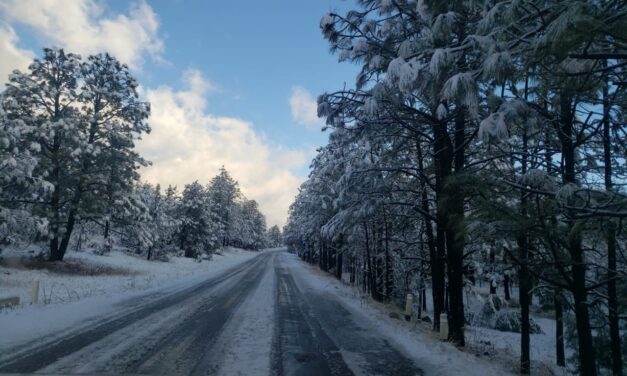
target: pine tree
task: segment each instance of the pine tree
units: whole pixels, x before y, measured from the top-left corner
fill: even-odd
[[[211,197],[207,192],[203,186],[197,182],[186,185],[182,193],[180,204],[179,218],[181,222],[177,235],[177,239],[179,246],[184,252],[185,257],[195,258],[206,252],[209,254],[219,246],[221,240],[218,238],[219,230],[219,222],[215,221],[211,210],[212,206]]]
[[[36,130],[18,119],[9,120],[0,102],[0,184],[1,188],[0,193],[0,244],[9,244],[26,242],[45,234],[47,224],[44,218],[38,216],[32,212],[33,204],[37,202],[36,198],[45,193],[50,187],[46,181],[40,177],[34,176],[33,173],[39,161],[35,155],[41,146],[37,143],[28,141],[29,136]]]
[[[218,219],[221,228],[219,237],[223,248],[232,244],[234,218],[236,209],[236,204],[241,195],[238,184],[230,175],[223,165],[218,173],[211,181],[207,189],[211,198],[212,210],[215,215]]]
[[[267,237],[268,239],[268,245],[271,247],[279,247],[283,245],[284,244],[283,237],[281,231],[277,225],[273,225],[268,231]]]
[[[83,63],[78,55],[66,53],[61,49],[44,49],[44,56],[31,63],[28,74],[16,71],[11,75],[4,94],[4,103],[8,118],[15,124],[22,122],[36,130],[28,135],[28,141],[40,144],[36,156],[39,161],[33,175],[48,181],[52,188],[51,193],[40,196],[39,209],[43,211],[48,221],[50,260],[57,261],[62,260],[68,247],[75,224],[80,216],[103,216],[103,209],[108,207],[99,203],[102,193],[108,194],[111,203],[115,202],[114,196],[123,186],[129,188],[138,175],[132,172],[145,162],[133,151],[133,139],[149,129],[145,121],[150,110],[147,104],[138,100],[137,84],[128,72],[128,68],[108,55],[91,56]]]
[[[439,313],[446,309],[450,324],[449,339],[463,346],[464,306],[462,286],[482,275],[490,258],[476,249],[492,249],[486,254],[502,254],[500,270],[517,269],[521,318],[521,373],[530,373],[531,293],[535,290],[545,305],[553,307],[556,319],[556,352],[559,365],[564,365],[563,332],[564,308],[573,307],[575,336],[569,337],[582,373],[594,375],[607,368],[620,375],[622,360],[617,319],[621,305],[617,292],[625,260],[616,260],[616,237],[627,213],[624,188],[625,170],[619,156],[623,151],[625,94],[624,43],[625,16],[619,2],[598,3],[582,1],[527,1],[506,3],[365,0],[345,14],[330,13],[321,18],[320,27],[340,61],[356,62],[361,68],[354,87],[320,95],[317,108],[330,130],[329,144],[319,149],[308,180],[302,186],[290,210],[285,236],[307,262],[317,262],[322,270],[348,268],[351,282],[359,285],[375,299],[392,296],[398,269],[430,276],[434,305],[434,329],[439,329]],[[603,354],[605,343],[611,349],[611,357]],[[350,257],[344,265],[339,255]]]

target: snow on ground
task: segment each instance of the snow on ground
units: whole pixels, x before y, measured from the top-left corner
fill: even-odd
[[[487,328],[477,327],[468,327],[466,330],[466,338],[468,343],[472,346],[482,349],[491,353],[496,361],[503,363],[513,363],[512,368],[517,369],[520,356],[520,333],[503,332]],[[530,334],[530,354],[532,369],[532,374],[539,375],[569,375],[567,369],[556,366],[555,349],[555,320],[533,317],[537,324],[541,327],[543,334]]]
[[[213,349],[214,357],[218,359],[219,374],[230,375],[270,375],[273,330],[275,323],[275,292],[276,274],[272,265],[270,268],[266,268],[265,274],[257,287],[245,301],[236,311],[225,327]]]
[[[503,332],[487,328],[471,326],[466,327],[466,340],[468,348],[472,348],[471,352],[483,354],[488,351],[491,361],[498,362],[511,371],[517,374],[520,357],[520,333]],[[532,374],[541,375],[551,375],[560,376],[569,374],[567,369],[556,366],[555,343],[555,320],[546,318],[532,313],[531,317],[542,329],[543,334],[532,334],[530,338],[530,351]],[[465,291],[465,311],[478,313],[485,299],[489,294],[489,283],[480,281],[478,286],[473,287],[474,294]],[[432,309],[433,305],[432,292],[428,287],[426,291],[427,308]],[[515,300],[518,296],[518,287],[510,287],[511,295]],[[565,343],[566,359],[573,354],[573,350]],[[537,295],[532,295],[534,307],[540,306],[540,302]],[[499,287],[497,295],[504,300],[503,289]],[[432,311],[422,314],[432,317]],[[348,285],[348,275],[345,281]]]
[[[219,255],[214,255],[212,260],[199,263],[191,259],[175,257],[168,262],[149,261],[114,251],[104,257],[85,252],[78,253],[70,252],[67,256],[69,260],[79,260],[86,263],[125,269],[130,274],[122,275],[101,275],[93,276],[58,274],[40,270],[32,270],[0,267],[0,289],[2,296],[13,294],[19,295],[24,303],[16,309],[8,309],[0,310],[0,325],[2,332],[0,339],[0,353],[35,339],[48,336],[70,327],[74,330],[89,326],[91,322],[104,315],[115,315],[118,303],[133,298],[139,299],[151,293],[172,293],[217,275],[223,271],[236,266],[256,256],[259,252],[252,252],[236,249],[226,249]],[[42,295],[44,290],[53,292],[51,304],[30,305],[32,282],[36,277],[41,281]],[[67,294],[68,299],[63,299],[63,294]]]
[[[567,369],[556,366],[555,335],[556,325],[555,320],[543,317],[538,308],[541,304],[538,295],[532,295],[533,302],[530,318],[541,327],[542,334],[530,334],[530,353],[532,374],[541,375],[565,375],[569,374]],[[476,352],[489,352],[494,361],[509,365],[512,370],[518,370],[520,355],[520,333],[504,332],[483,327],[469,326],[466,329],[466,339],[469,346]],[[485,299],[489,294],[489,284],[483,282],[483,286],[474,286],[472,290],[476,293],[466,295],[467,311],[479,314]],[[518,287],[511,287],[511,297],[517,301],[518,293]],[[500,287],[497,291],[497,296],[504,300],[504,290]],[[568,358],[574,351],[565,344],[566,357]]]
[[[115,369],[115,364],[120,361],[125,362],[125,356],[140,352],[146,348],[155,347],[159,340],[162,339],[161,334],[171,332],[182,319],[188,317],[190,313],[199,308],[200,300],[185,304],[177,304],[158,311],[147,316],[143,319],[132,323],[121,330],[116,331],[66,356],[38,371],[45,374],[94,374],[107,369]]]
[[[68,252],[63,261],[81,268],[76,274],[60,273],[43,269],[29,269],[0,266],[0,297],[19,295],[22,307],[31,304],[33,280],[40,280],[40,304],[56,304],[72,302],[90,297],[130,291],[145,290],[170,282],[230,267],[250,258],[257,253],[231,248],[221,251],[222,255],[215,254],[210,261],[197,262],[193,259],[181,257],[171,257],[168,262],[150,261],[118,251],[114,251],[102,256],[87,252]],[[5,251],[1,257],[10,258],[15,256]],[[83,275],[92,273],[97,275]]]
[[[389,306],[376,303],[361,294],[358,290],[344,284],[327,274],[320,271],[315,267],[302,262],[297,256],[289,254],[284,257],[285,263],[291,268],[300,268],[304,269],[302,273],[292,273],[300,280],[320,293],[336,295],[345,306],[354,314],[359,316],[375,330],[385,335],[410,357],[424,370],[427,376],[463,375],[472,376],[496,376],[513,375],[514,365],[508,367],[498,363],[493,363],[489,358],[481,358],[466,352],[460,351],[452,345],[437,339],[432,331],[422,324],[408,323],[404,321],[390,318],[389,313]]]

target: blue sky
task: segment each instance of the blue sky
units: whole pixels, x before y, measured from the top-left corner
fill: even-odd
[[[260,130],[277,142],[291,147],[317,145],[324,143],[326,136],[316,129],[309,129],[294,123],[289,106],[289,100],[293,87],[298,86],[305,88],[315,97],[326,90],[338,89],[344,81],[353,81],[357,69],[347,64],[338,64],[335,56],[330,55],[327,41],[323,39],[318,26],[320,18],[324,13],[346,7],[345,1],[331,0],[300,1],[288,0],[253,1],[201,1],[163,0],[148,2],[159,16],[162,34],[166,47],[163,56],[168,63],[150,65],[141,76],[142,82],[153,86],[164,83],[177,88],[181,71],[187,68],[199,69],[218,89],[208,102],[208,111],[226,116],[240,117],[250,121]]]
[[[140,151],[155,164],[142,172],[142,178],[153,183],[182,185],[196,179],[206,183],[223,164],[240,183],[245,194],[258,201],[270,224],[283,224],[289,206],[300,182],[304,179],[315,148],[325,143],[327,136],[320,131],[321,121],[315,118],[315,97],[324,91],[341,88],[344,82],[352,83],[358,68],[349,64],[339,64],[336,57],[329,54],[328,43],[323,39],[318,26],[322,14],[331,11],[344,11],[351,3],[337,0],[294,1],[280,0],[187,1],[183,0],[135,1],[65,0],[0,0],[0,84],[5,82],[8,72],[15,68],[24,69],[43,46],[58,46],[84,55],[107,50],[130,66],[142,86],[142,95],[153,104],[153,113],[150,120],[154,131],[137,145]]]

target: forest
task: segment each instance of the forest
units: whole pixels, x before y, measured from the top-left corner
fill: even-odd
[[[584,375],[624,375],[627,344],[627,291],[625,247],[627,243],[626,141],[627,69],[627,4],[622,1],[505,1],[359,0],[351,11],[327,13],[319,22],[323,34],[340,63],[356,64],[361,70],[353,82],[318,96],[318,115],[325,118],[330,140],[316,152],[309,175],[291,206],[285,236],[290,248],[305,260],[355,286],[375,300],[404,306],[407,292],[417,296],[418,309],[431,312],[433,331],[440,331],[441,317],[447,318],[448,340],[459,347],[465,346],[468,326],[482,326],[482,313],[469,308],[480,298],[487,310],[506,305],[520,334],[520,373],[529,374],[535,359],[530,359],[530,339],[535,330],[532,314],[537,311],[555,320],[555,357],[557,365]],[[489,296],[479,294],[481,284],[490,286]],[[505,303],[493,294],[504,289]]]
[[[165,189],[140,181],[139,169],[150,164],[134,150],[136,141],[150,133],[149,123],[150,104],[141,100],[138,91],[138,83],[129,72],[129,68],[107,53],[92,55],[86,58],[55,48],[45,48],[42,58],[35,58],[27,72],[13,71],[0,98],[0,241],[4,247],[28,244],[42,244],[41,257],[51,261],[62,261],[70,246],[77,250],[92,249],[104,254],[116,247],[153,259],[167,259],[168,255],[182,254],[187,257],[198,258],[208,256],[217,249],[230,246],[256,250],[281,244],[281,235],[277,225],[266,232],[266,221],[256,201],[247,199],[240,190],[239,185],[224,167],[207,185],[195,182],[185,185],[181,191],[171,185]]]

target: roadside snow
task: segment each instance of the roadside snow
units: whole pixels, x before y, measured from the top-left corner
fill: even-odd
[[[433,333],[421,325],[409,324],[400,320],[391,319],[384,305],[380,304],[375,304],[356,290],[321,272],[316,268],[301,261],[297,256],[283,253],[282,257],[285,265],[294,269],[302,269],[291,273],[301,282],[320,293],[335,295],[346,308],[359,317],[375,331],[387,337],[415,361],[416,365],[424,370],[426,376],[464,375],[471,376],[497,376],[512,375],[511,370],[457,349],[452,345],[435,338]]]
[[[567,369],[556,365],[555,346],[555,320],[543,318],[533,317],[534,321],[541,327],[543,334],[530,334],[530,353],[532,373],[538,375],[551,375],[558,376],[570,374]],[[489,352],[502,363],[513,362],[517,362],[511,367],[516,369],[520,356],[520,333],[503,332],[487,328],[477,327],[468,327],[466,330],[466,336],[469,344],[482,348]],[[566,357],[572,355],[572,349],[566,347]]]
[[[489,353],[484,357],[492,362],[498,362],[509,371],[516,373],[518,369],[520,356],[520,333],[503,332],[487,328],[472,326],[466,326],[466,342],[471,351],[477,353]],[[572,374],[575,370],[569,373],[568,367],[560,367],[556,366],[555,343],[555,320],[537,315],[532,312],[531,317],[542,329],[543,334],[531,334],[530,339],[530,351],[532,374],[539,375],[564,376]],[[479,281],[479,285],[472,288],[475,294],[469,294],[467,290],[465,296],[466,312],[478,313],[489,293],[489,283]],[[430,311],[422,313],[432,318],[433,299],[431,288],[426,288],[426,304]],[[575,353],[565,342],[566,359]],[[518,287],[510,287],[512,296],[515,300],[518,295]],[[541,304],[536,293],[533,297],[533,304],[536,308]],[[499,288],[497,294],[500,298],[504,299],[503,289]],[[345,273],[344,285],[348,285],[348,277]],[[429,331],[428,335],[434,335]],[[357,294],[355,289],[353,295]]]
[[[34,340],[44,338],[51,339],[65,329],[78,330],[87,327],[104,315],[111,319],[119,308],[115,305],[134,298],[141,303],[142,299],[154,293],[167,294],[175,292],[217,275],[254,257],[260,253],[233,249],[224,250],[223,256],[215,255],[212,260],[198,263],[193,260],[181,258],[173,258],[168,262],[148,261],[118,252],[113,252],[106,256],[99,256],[87,253],[70,253],[68,257],[111,266],[123,266],[135,274],[128,276],[111,275],[89,276],[79,276],[49,273],[41,270],[29,270],[9,268],[1,268],[0,288],[3,293],[19,294],[26,303],[15,309],[0,310],[0,327],[2,331],[0,338],[0,355]],[[31,291],[31,280],[39,277],[43,288],[67,290],[76,292],[80,300],[53,300],[53,304],[30,305]]]
[[[114,294],[130,291],[145,290],[161,285],[161,284],[208,273],[235,265],[252,257],[258,253],[232,248],[222,251],[222,255],[215,254],[210,261],[197,262],[193,259],[181,257],[172,257],[168,262],[150,261],[118,251],[114,251],[102,256],[87,252],[68,252],[64,261],[75,263],[92,269],[105,268],[116,272],[116,274],[87,275],[63,274],[41,269],[25,269],[0,266],[0,296],[19,296],[22,308],[31,304],[33,280],[40,280],[40,294],[39,303],[44,304],[59,304],[72,302],[95,296]],[[7,252],[3,252],[3,257],[12,256]]]

